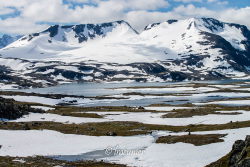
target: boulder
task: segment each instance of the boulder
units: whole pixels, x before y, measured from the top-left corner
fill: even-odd
[[[7,99],[0,97],[0,118],[4,119],[8,119],[10,120],[19,118],[23,116],[24,115],[28,114],[30,112],[39,113],[43,113],[44,111],[40,109],[31,108],[30,105],[25,104],[21,104],[17,103],[12,99]]]
[[[117,136],[117,133],[115,132],[107,132],[106,135],[109,136]]]

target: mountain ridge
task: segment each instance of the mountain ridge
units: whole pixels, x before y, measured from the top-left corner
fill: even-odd
[[[26,80],[28,75],[39,80],[46,80],[41,84],[56,84],[62,81],[122,81],[126,80],[133,81],[162,81],[204,80],[236,78],[247,78],[250,74],[250,32],[246,26],[238,24],[221,22],[212,18],[192,18],[180,20],[170,20],[160,23],[154,23],[146,26],[140,34],[135,30],[126,21],[121,21],[99,24],[87,24],[60,26],[58,25],[52,26],[41,32],[27,35],[6,47],[0,50],[1,57],[0,64],[3,68],[7,67],[12,75],[18,73]],[[18,68],[4,63],[5,61],[18,64]]]
[[[37,33],[30,34],[29,37],[30,37],[29,40],[32,40],[32,37],[35,37],[41,35],[39,34],[49,33],[49,35],[51,38],[56,37],[61,29],[67,31],[73,30],[75,33],[75,37],[78,37],[79,43],[81,43],[88,40],[88,38],[92,39],[96,37],[97,36],[103,36],[103,37],[107,34],[104,34],[110,31],[117,26],[124,24],[131,28],[135,33],[139,33],[131,27],[130,24],[123,20],[119,20],[121,21],[107,22],[108,23],[91,24],[86,24],[68,25],[53,25],[49,27],[45,30],[41,32]],[[91,31],[92,31],[92,34],[89,33],[91,32],[85,32],[86,30]],[[25,37],[21,40],[23,40],[27,39],[27,37]]]
[[[3,48],[19,39],[23,36],[22,35],[12,36],[7,34],[3,34],[3,35],[0,39],[0,49]]]

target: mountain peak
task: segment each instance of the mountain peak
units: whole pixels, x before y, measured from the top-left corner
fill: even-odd
[[[208,78],[222,76],[230,77],[235,75],[236,71],[245,72],[249,72],[250,62],[250,32],[246,27],[237,24],[227,23],[211,18],[190,18],[179,20],[170,20],[160,23],[149,24],[142,33],[138,34],[127,22],[122,20],[113,22],[94,24],[62,25],[54,25],[41,32],[28,35],[5,48],[0,50],[1,57],[8,57],[19,58],[28,60],[47,61],[57,61],[61,63],[94,63],[98,64],[107,63],[125,64],[135,67],[135,63],[150,63],[142,65],[148,69],[147,65],[160,62],[161,66],[151,65],[157,67],[156,71],[160,72],[164,74],[163,78],[169,78],[165,74],[169,72],[179,72],[189,77],[191,72],[195,75],[202,74],[197,77]],[[59,74],[50,74],[54,76]],[[166,70],[163,70],[163,65]]]
[[[26,40],[27,39],[29,41],[41,35],[45,35],[48,34],[48,41],[51,42],[54,40],[59,41],[66,42],[70,39],[67,38],[75,39],[73,38],[77,39],[78,43],[86,42],[87,40],[94,39],[100,37],[104,37],[108,35],[108,33],[113,32],[116,28],[120,28],[124,30],[122,31],[129,31],[127,32],[138,34],[138,32],[131,27],[127,22],[123,20],[119,20],[119,21],[95,24],[87,24],[67,25],[53,25],[49,27],[45,30],[39,33],[34,33],[22,38],[22,40]]]
[[[157,26],[161,24],[161,23],[161,22],[157,22],[159,23],[155,23],[147,25],[144,29],[145,30],[150,30],[152,28]],[[171,24],[178,22],[178,20],[173,19],[169,19],[171,20],[168,20],[164,22],[163,21],[162,23],[166,23]]]

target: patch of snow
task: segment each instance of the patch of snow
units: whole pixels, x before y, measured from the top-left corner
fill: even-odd
[[[55,105],[59,103],[61,101],[58,99],[54,99],[42,97],[34,96],[22,96],[16,95],[18,96],[1,96],[1,97],[9,99],[14,99],[15,101],[28,102],[38,103],[42,104],[51,105]]]
[[[170,144],[160,144],[154,143],[148,146],[143,154],[135,155],[114,157],[104,158],[106,160],[113,162],[124,164],[131,166],[150,167],[154,166],[169,167],[203,167],[215,161],[224,156],[231,151],[232,146],[236,140],[245,139],[245,135],[249,135],[250,128],[240,128],[242,129],[237,129],[217,131],[197,132],[192,134],[229,134],[223,138],[224,142],[219,143],[215,143],[201,146],[195,146],[191,144],[182,143]],[[182,135],[187,133],[167,133],[166,135]]]
[[[0,156],[29,156],[42,155],[46,156],[53,155],[73,155],[80,154],[97,150],[104,150],[111,146],[115,147],[117,145],[127,149],[136,149],[143,148],[153,142],[153,136],[145,136],[119,137],[114,137],[100,136],[102,137],[80,135],[64,134],[55,131],[45,130],[32,130],[26,131],[22,130],[18,131],[4,130],[0,130],[0,142],[2,146],[0,150]]]
[[[54,68],[65,70],[77,72],[81,71],[76,67],[74,66],[57,66]]]
[[[31,108],[40,109],[45,110],[43,111],[53,110],[56,108],[42,106],[31,106]]]
[[[81,117],[63,116],[55,114],[51,114],[47,113],[43,114],[39,113],[31,113],[28,115],[24,115],[23,117],[16,120],[10,121],[13,122],[24,122],[39,121],[52,122],[69,123],[73,123],[78,124],[82,123],[97,122],[102,122],[109,121],[104,119],[88,118]]]
[[[8,84],[0,83],[0,88],[1,90],[5,90],[18,89],[19,86],[16,84]]]

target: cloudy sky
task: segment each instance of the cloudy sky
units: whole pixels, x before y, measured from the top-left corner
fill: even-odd
[[[149,23],[160,22],[170,19],[178,19],[194,17],[213,17],[226,22],[232,22],[247,25],[250,29],[250,24],[249,20],[250,16],[250,0],[0,0],[0,35],[4,33],[15,34],[24,34],[41,31],[42,30],[53,24],[69,24],[92,23],[108,22],[118,20],[127,20],[133,27],[139,31]]]

